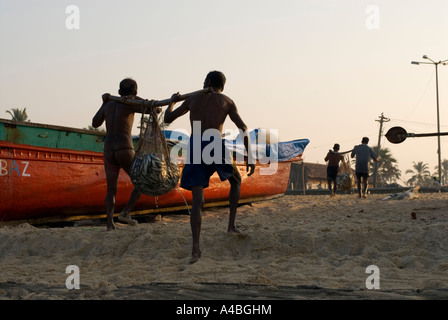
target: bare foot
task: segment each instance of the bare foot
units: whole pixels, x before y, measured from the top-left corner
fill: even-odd
[[[138,224],[138,222],[130,217],[129,215],[125,216],[120,214],[118,217],[118,219],[119,221],[127,223],[133,226],[139,225]]]
[[[192,259],[191,257],[189,264],[193,264],[197,262],[198,260],[199,262],[200,255],[192,255]]]
[[[229,227],[227,231],[227,232],[229,235],[233,235],[241,237],[245,237],[248,235],[244,233],[238,228],[236,227]]]
[[[200,259],[201,255],[201,250],[200,252],[199,248],[195,247],[193,248],[192,257],[190,261],[190,264],[194,264],[195,263]]]

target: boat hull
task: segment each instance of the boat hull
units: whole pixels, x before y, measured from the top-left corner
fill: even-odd
[[[57,149],[13,144],[0,141],[0,222],[23,220],[63,220],[90,217],[100,217],[105,215],[105,199],[107,188],[102,153],[86,151],[82,152],[65,149]],[[283,162],[278,164],[275,174],[260,174],[260,170],[267,169],[267,165],[256,166],[255,174],[248,178],[244,164],[236,165],[242,177],[240,202],[249,199],[261,199],[285,193],[289,177],[290,167],[290,162]],[[143,195],[134,208],[136,214],[144,214],[152,212],[172,211],[186,209],[191,203],[191,192],[178,186],[166,194],[156,197]],[[228,181],[221,181],[216,173],[211,178],[209,187],[204,190],[204,197],[207,205],[214,203],[224,204],[228,198],[229,186]],[[115,211],[118,212],[124,207],[130,196],[133,186],[127,174],[121,171],[119,177]]]
[[[105,133],[80,129],[32,123],[26,123],[0,119],[0,224],[8,224],[20,222],[39,222],[73,220],[106,217],[105,200],[107,188],[102,149]],[[294,151],[294,156],[287,161],[279,161],[272,164],[258,164],[253,175],[248,177],[244,163],[236,163],[242,179],[240,203],[250,202],[280,196],[286,192],[289,177],[291,161],[301,160],[301,153],[307,142],[306,138],[304,143],[299,142],[295,150],[291,144],[285,150]],[[158,197],[143,195],[134,207],[131,215],[142,215],[150,213],[185,210],[191,206],[192,198],[191,192],[178,186],[171,191]],[[229,181],[221,181],[216,173],[211,177],[209,187],[204,190],[205,206],[228,205]],[[125,172],[121,170],[118,182],[118,190],[115,201],[115,212],[120,212],[129,199],[134,186]]]

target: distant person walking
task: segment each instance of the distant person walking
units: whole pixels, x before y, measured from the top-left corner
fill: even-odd
[[[328,161],[327,168],[327,176],[328,186],[330,193],[331,197],[334,197],[336,193],[337,189],[336,178],[338,174],[339,170],[339,163],[340,161],[344,161],[343,159],[343,155],[338,153],[340,149],[340,145],[338,144],[334,144],[333,149],[334,150],[329,150],[329,151],[324,159],[324,161]]]
[[[377,162],[379,161],[378,157],[372,149],[368,146],[369,138],[363,136],[362,140],[362,144],[355,146],[351,154],[351,158],[357,157],[356,158],[355,172],[357,179],[357,183],[359,198],[366,198],[367,184],[368,186],[369,170],[368,165],[370,158]]]

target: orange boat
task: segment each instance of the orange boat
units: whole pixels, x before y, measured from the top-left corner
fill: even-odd
[[[105,217],[106,182],[102,152],[105,133],[81,129],[0,119],[0,224],[35,223],[81,220]],[[262,174],[261,170],[267,170],[271,164],[258,164],[254,175],[247,177],[246,169],[243,163],[236,163],[242,177],[240,204],[281,196],[285,193],[289,179],[290,167],[291,162],[301,160],[302,152],[310,140],[302,139],[279,144],[279,153],[286,152],[289,156],[280,158],[274,174]],[[156,197],[143,195],[134,208],[133,216],[162,212],[185,210],[191,205],[191,192],[178,187],[166,194]],[[227,181],[221,182],[215,172],[210,181],[210,186],[204,190],[205,206],[222,206],[228,204],[229,185]],[[120,212],[128,200],[133,186],[128,176],[122,171],[119,178],[118,192],[116,198],[116,212]]]

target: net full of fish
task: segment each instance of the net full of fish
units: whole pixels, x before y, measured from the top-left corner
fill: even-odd
[[[139,140],[136,153],[133,161],[129,175],[135,188],[144,194],[151,196],[159,196],[167,193],[176,187],[180,177],[178,165],[171,161],[169,150],[165,137],[158,123],[156,113],[150,112],[148,120],[144,120],[142,116]]]
[[[336,184],[337,184],[339,189],[346,191],[348,191],[352,189],[355,183],[355,180],[353,174],[348,173],[344,173],[342,174],[337,176],[336,179]]]
[[[130,174],[132,182],[139,191],[147,195],[154,196],[158,196],[167,193],[176,187],[179,177],[178,166],[170,161],[166,161],[163,156],[152,153],[134,159]]]

